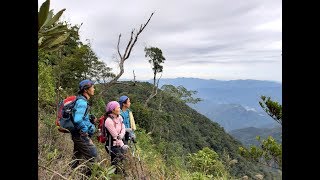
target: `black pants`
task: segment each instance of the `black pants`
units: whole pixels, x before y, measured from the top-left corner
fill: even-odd
[[[87,160],[90,159],[89,162],[89,163],[93,164],[92,163],[96,162],[97,158],[97,149],[95,145],[94,144],[90,144],[90,139],[88,136],[72,135],[72,139],[74,143],[74,147],[73,154],[74,152],[72,159],[75,160],[71,165],[72,168],[74,168],[78,166],[80,161],[75,159],[83,159]],[[91,171],[87,169],[86,173],[87,175],[91,175]]]
[[[111,152],[109,153],[111,157],[111,165],[113,165],[117,168],[116,169],[115,173],[117,174],[121,173],[123,174],[125,173],[123,165],[123,161],[125,157],[124,156],[124,152],[122,148],[117,146],[112,146],[111,148]]]
[[[125,135],[123,141],[125,145],[128,145],[129,138],[130,136],[129,132],[125,132]]]

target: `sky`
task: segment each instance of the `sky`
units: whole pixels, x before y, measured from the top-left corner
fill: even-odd
[[[161,49],[166,60],[163,64],[162,78],[192,77],[206,79],[228,80],[245,79],[265,80],[282,82],[282,1],[276,0],[247,0],[243,1],[231,0],[190,0],[186,1],[180,0],[98,0],[51,0],[50,9],[54,9],[54,14],[66,7],[61,19],[67,21],[73,25],[82,24],[79,32],[82,42],[90,42],[92,48],[100,60],[104,61],[116,73],[120,72],[116,61],[118,37],[121,33],[120,50],[122,55],[129,40],[132,29],[139,29],[141,24],[145,24],[152,12],[155,12],[149,23],[141,34],[132,50],[130,57],[125,61],[123,74],[120,79],[133,79],[133,69],[137,80],[148,80],[153,78],[153,73],[151,65],[145,56],[144,48],[152,46]],[[44,1],[38,0],[38,10]]]

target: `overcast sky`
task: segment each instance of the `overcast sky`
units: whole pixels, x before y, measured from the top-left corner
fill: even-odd
[[[268,80],[282,82],[282,2],[278,0],[247,0],[243,1],[229,0],[148,0],[51,0],[50,9],[54,9],[54,14],[66,7],[62,19],[74,25],[83,23],[80,29],[81,40],[84,42],[88,39],[99,59],[103,60],[109,66],[113,68],[114,74],[119,71],[113,58],[116,53],[116,47],[119,33],[122,33],[121,44],[121,52],[123,52],[128,41],[133,28],[138,29],[142,23],[146,22],[152,12],[156,12],[145,29],[140,35],[138,40],[125,64],[125,72],[121,77],[127,79],[133,79],[133,69],[137,80],[153,79],[153,73],[150,65],[144,55],[144,46],[153,46],[161,49],[165,58],[162,78],[191,77],[207,79],[229,80],[240,79],[247,79]],[[38,9],[44,1],[38,0]]]

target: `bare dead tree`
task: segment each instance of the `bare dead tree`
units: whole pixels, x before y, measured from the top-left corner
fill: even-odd
[[[120,44],[121,34],[119,34],[117,46],[117,50],[119,58],[119,64],[120,72],[110,81],[104,84],[104,90],[100,92],[102,93],[108,89],[111,86],[119,82],[118,81],[118,80],[124,72],[124,63],[130,56],[132,49],[137,41],[139,36],[148,24],[152,17],[154,13],[152,13],[149,18],[145,24],[141,24],[140,27],[139,31],[135,34],[135,30],[134,28],[131,32],[131,36],[129,41],[124,52],[124,54],[121,54],[119,44]]]
[[[144,106],[147,107],[148,102],[154,97],[157,95],[158,86],[159,84],[159,80],[161,79],[162,75],[163,74],[161,74],[157,81],[156,85],[153,86],[153,92],[148,98],[145,102]]]
[[[134,76],[133,84],[134,82],[133,86],[137,85],[136,84],[135,78],[136,78],[134,71],[133,69],[133,78]]]

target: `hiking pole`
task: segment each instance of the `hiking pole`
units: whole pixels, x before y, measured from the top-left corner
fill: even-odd
[[[137,149],[137,154],[140,166],[140,167],[142,171],[143,175],[145,175],[142,164],[141,163],[140,156],[138,152],[138,150],[136,146],[135,143],[133,143],[135,148],[136,149]],[[145,179],[145,178],[146,177],[142,178]]]
[[[133,159],[136,172],[137,178],[140,179],[140,174],[139,172],[137,163],[135,159],[136,158],[135,156],[135,152],[136,148],[132,145],[133,143],[133,142],[129,136],[128,146],[129,145],[130,152],[132,156],[134,159]]]
[[[137,157],[140,162],[140,156],[141,155],[137,154]],[[133,143],[134,147],[134,149],[137,149],[135,143]]]
[[[137,163],[135,159],[139,159],[138,160],[140,164],[140,168],[143,175],[144,176],[145,176],[144,173],[140,160],[140,157],[138,153],[138,156],[135,156],[135,152],[137,149],[137,148],[134,142],[129,138],[129,140],[128,145],[130,146],[132,157],[133,155],[134,160],[134,164],[136,171],[138,179],[144,179],[144,177],[140,178],[139,168],[138,167]]]
[[[128,146],[129,144],[130,149],[132,149],[131,153],[134,158],[135,156],[135,152],[136,148],[133,146],[131,145],[134,144],[130,137],[129,136],[129,141]]]

